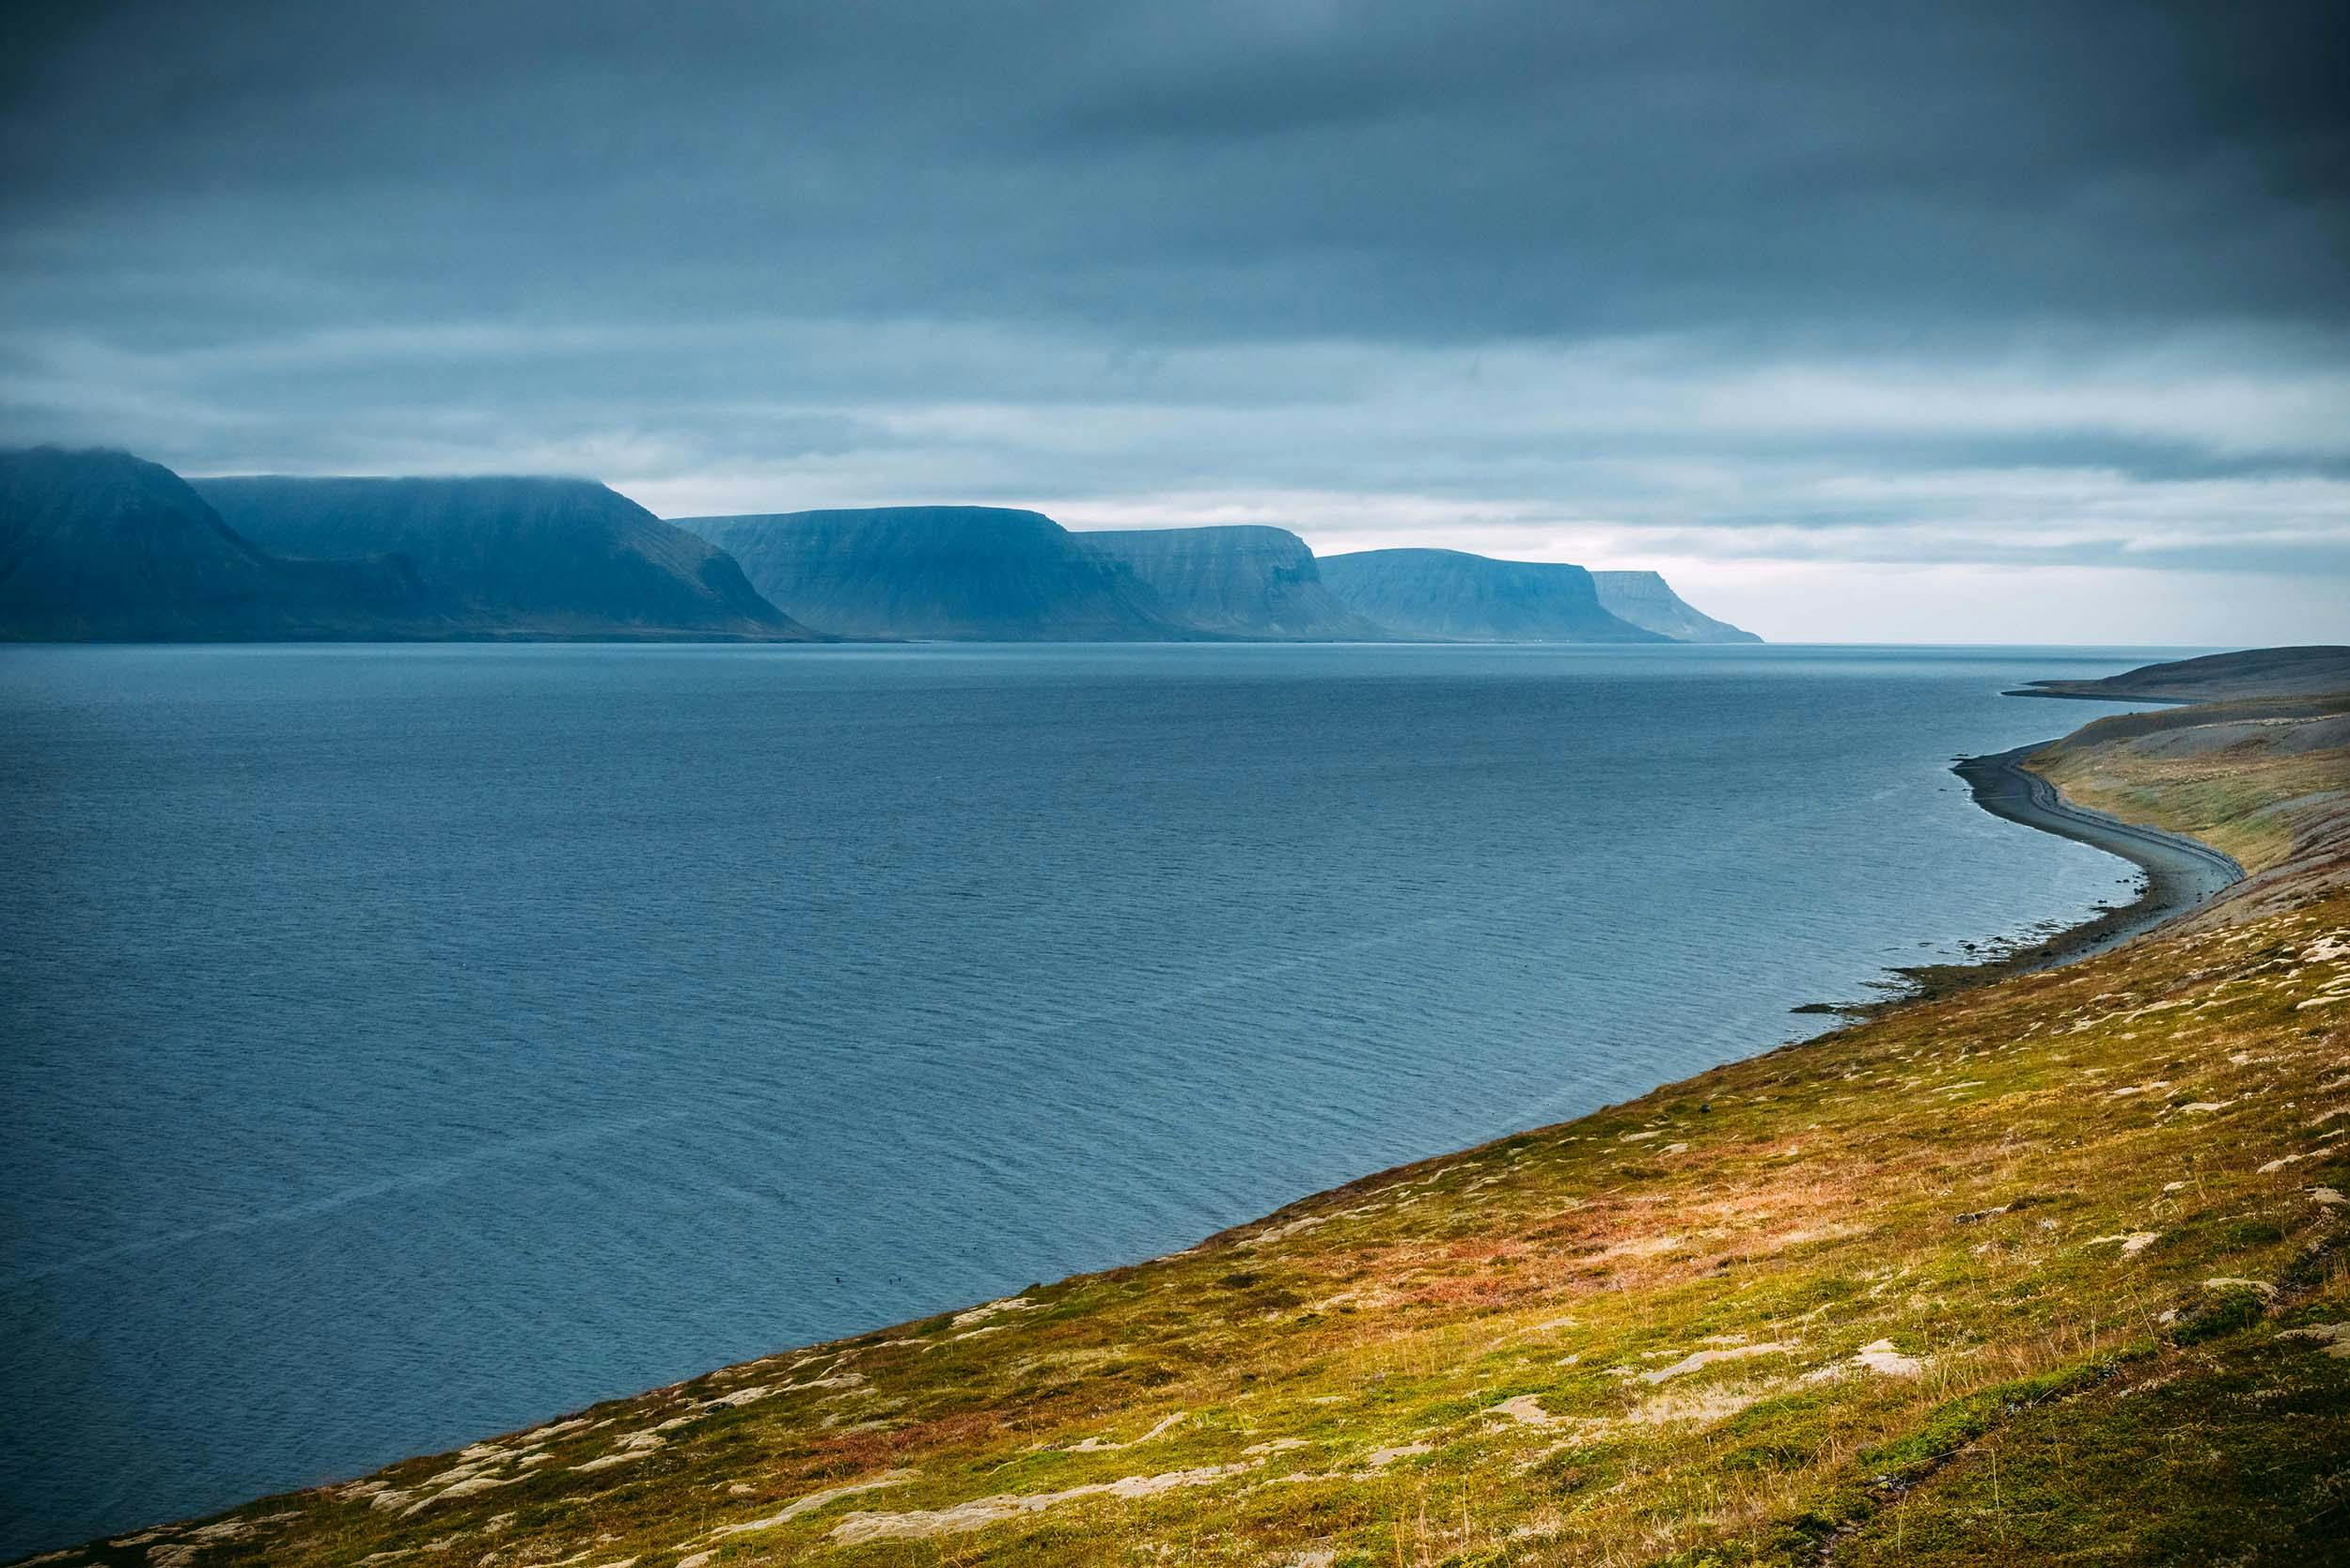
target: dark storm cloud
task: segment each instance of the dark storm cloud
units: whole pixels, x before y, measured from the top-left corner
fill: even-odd
[[[720,307],[1088,320],[1145,337],[1289,334],[1431,337],[1708,326],[1943,331],[2000,314],[2340,316],[2346,304],[2343,102],[2320,78],[2350,43],[2336,8],[2261,8],[2258,22],[2142,8],[1643,7],[1262,5],[1215,7],[959,6],[615,8],[604,4],[102,8],[15,49],[4,140],[11,256],[94,261],[102,273],[51,278],[62,298],[90,302],[126,281],[173,318],[207,271],[322,263],[338,288],[292,310],[524,308],[547,297],[662,320]]]
[[[331,5],[16,8],[0,47],[0,436],[118,440],[196,468],[582,467],[686,506],[960,495],[1089,501],[1103,517],[1205,515],[1206,497],[1257,491],[1303,525],[1346,496],[1435,530],[1481,514],[1767,531],[1883,495],[1880,551],[1903,554],[1959,512],[1986,529],[2045,526],[2016,475],[2099,475],[2114,559],[2149,509],[2200,496],[2210,547],[2293,486],[2295,529],[2343,528],[2350,405],[2350,113],[2335,81],[2350,42],[2343,7],[1365,4]]]

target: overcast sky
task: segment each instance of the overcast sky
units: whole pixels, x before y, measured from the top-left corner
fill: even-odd
[[[10,7],[0,24],[0,441],[120,445],[188,472],[572,472],[599,477],[664,514],[932,501],[1034,505],[1075,527],[1261,520],[1293,527],[1323,552],[1410,542],[1667,572],[1701,606],[1778,638],[2242,644],[2350,636],[2350,6],[1677,4],[915,2],[620,7],[595,1],[306,4]]]

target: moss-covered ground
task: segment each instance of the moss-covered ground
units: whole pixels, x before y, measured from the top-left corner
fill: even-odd
[[[2295,862],[2295,880],[2237,918],[2207,918],[2084,963],[1951,996],[1664,1088],[1635,1102],[1323,1194],[1177,1256],[1032,1289],[1019,1297],[747,1364],[378,1475],[63,1554],[58,1560],[187,1568],[241,1563],[715,1568],[743,1564],[1203,1563],[1355,1565],[1548,1563],[2324,1562],[2350,1557],[2350,889],[2295,825],[2323,822],[2350,781],[2350,756],[2276,730],[2241,751],[2132,751],[2149,731],[2085,737],[2042,762],[2108,808],[2199,831],[2256,867]]]

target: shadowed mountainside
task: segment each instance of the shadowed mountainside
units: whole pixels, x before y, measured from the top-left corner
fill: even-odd
[[[1763,640],[1756,635],[1700,613],[1679,597],[1660,574],[1651,571],[1604,571],[1590,573],[1601,606],[1620,619],[1679,641],[1694,643],[1759,643]]]
[[[795,619],[838,635],[859,638],[968,640],[1183,640],[1198,635],[1169,618],[1150,588],[1121,565],[1094,553],[1050,518],[1026,510],[962,505],[820,510],[782,514],[685,518],[676,521],[734,556],[758,589]]]
[[[278,559],[229,526],[199,494],[170,470],[119,451],[39,448],[0,452],[0,638],[54,640],[230,640],[352,636],[415,615],[423,602],[423,588],[404,560],[311,562]]]
[[[1349,1564],[2190,1562],[2338,1560],[2341,1473],[2350,1459],[2350,847],[2340,835],[2350,764],[2340,703],[2303,701],[2288,713],[2183,710],[2094,724],[2032,758],[2095,805],[2196,831],[2252,873],[2216,903],[2102,956],[1949,996],[1708,1073],[1578,1120],[1362,1179],[1169,1256],[720,1371],[369,1477],[56,1554],[53,1568],[576,1561],[589,1568],[727,1568],[755,1561],[1061,1565],[1164,1560]]]
[[[261,548],[295,558],[398,557],[409,562],[427,593],[417,615],[397,635],[796,639],[811,634],[758,595],[735,562],[709,543],[591,480],[544,478],[388,478],[256,477],[200,479],[193,487],[234,527]]]
[[[2113,700],[2156,700],[2175,702],[2205,702],[2235,698],[2304,696],[2350,691],[2350,646],[2319,645],[2234,651],[2147,666],[2095,681],[2052,680],[2033,682],[2006,695]]]
[[[1256,639],[1373,640],[1388,635],[1385,629],[1339,602],[1323,581],[1317,561],[1304,541],[1287,530],[1264,525],[1223,525],[1184,528],[1089,531],[1075,535],[1082,543],[1129,570],[1152,590],[1166,616],[1199,632]]]
[[[1329,556],[1321,559],[1322,578],[1338,601],[1398,636],[1427,640],[1525,642],[1664,642],[1673,639],[1618,618],[1601,606],[1590,573],[1574,565],[1503,561],[1450,550],[1403,548]]]

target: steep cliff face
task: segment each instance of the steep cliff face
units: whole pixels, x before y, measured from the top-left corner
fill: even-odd
[[[1222,525],[1174,529],[1089,531],[1076,536],[1083,544],[1128,570],[1154,593],[1164,615],[1202,632],[1236,637],[1287,640],[1377,639],[1385,635],[1381,627],[1340,602],[1324,583],[1315,558],[1302,539],[1285,529],[1262,525]]]
[[[1333,556],[1321,560],[1322,576],[1332,593],[1348,607],[1400,637],[1432,640],[1546,642],[1663,642],[1669,638],[1620,619],[1600,605],[1590,573],[1572,564],[1502,561],[1452,550],[1393,549]]]
[[[1198,635],[1166,616],[1152,591],[1122,565],[1089,549],[1054,521],[1034,511],[978,507],[901,507],[682,519],[679,523],[735,556],[759,590],[796,619],[828,633],[850,637],[971,640],[1155,640]]]
[[[1591,573],[1601,604],[1613,616],[1678,641],[1697,643],[1762,642],[1761,636],[1704,615],[1681,599],[1659,573],[1647,571],[1610,571]]]
[[[395,557],[412,564],[427,601],[410,635],[796,638],[810,634],[759,595],[735,562],[711,544],[591,480],[544,478],[401,478],[261,477],[197,480],[194,488],[240,533],[274,555],[315,560]]]
[[[406,563],[398,560],[308,562],[277,559],[232,528],[187,483],[170,470],[119,451],[38,449],[0,452],[0,638],[52,640],[230,640],[362,635],[415,614],[423,591]]]

